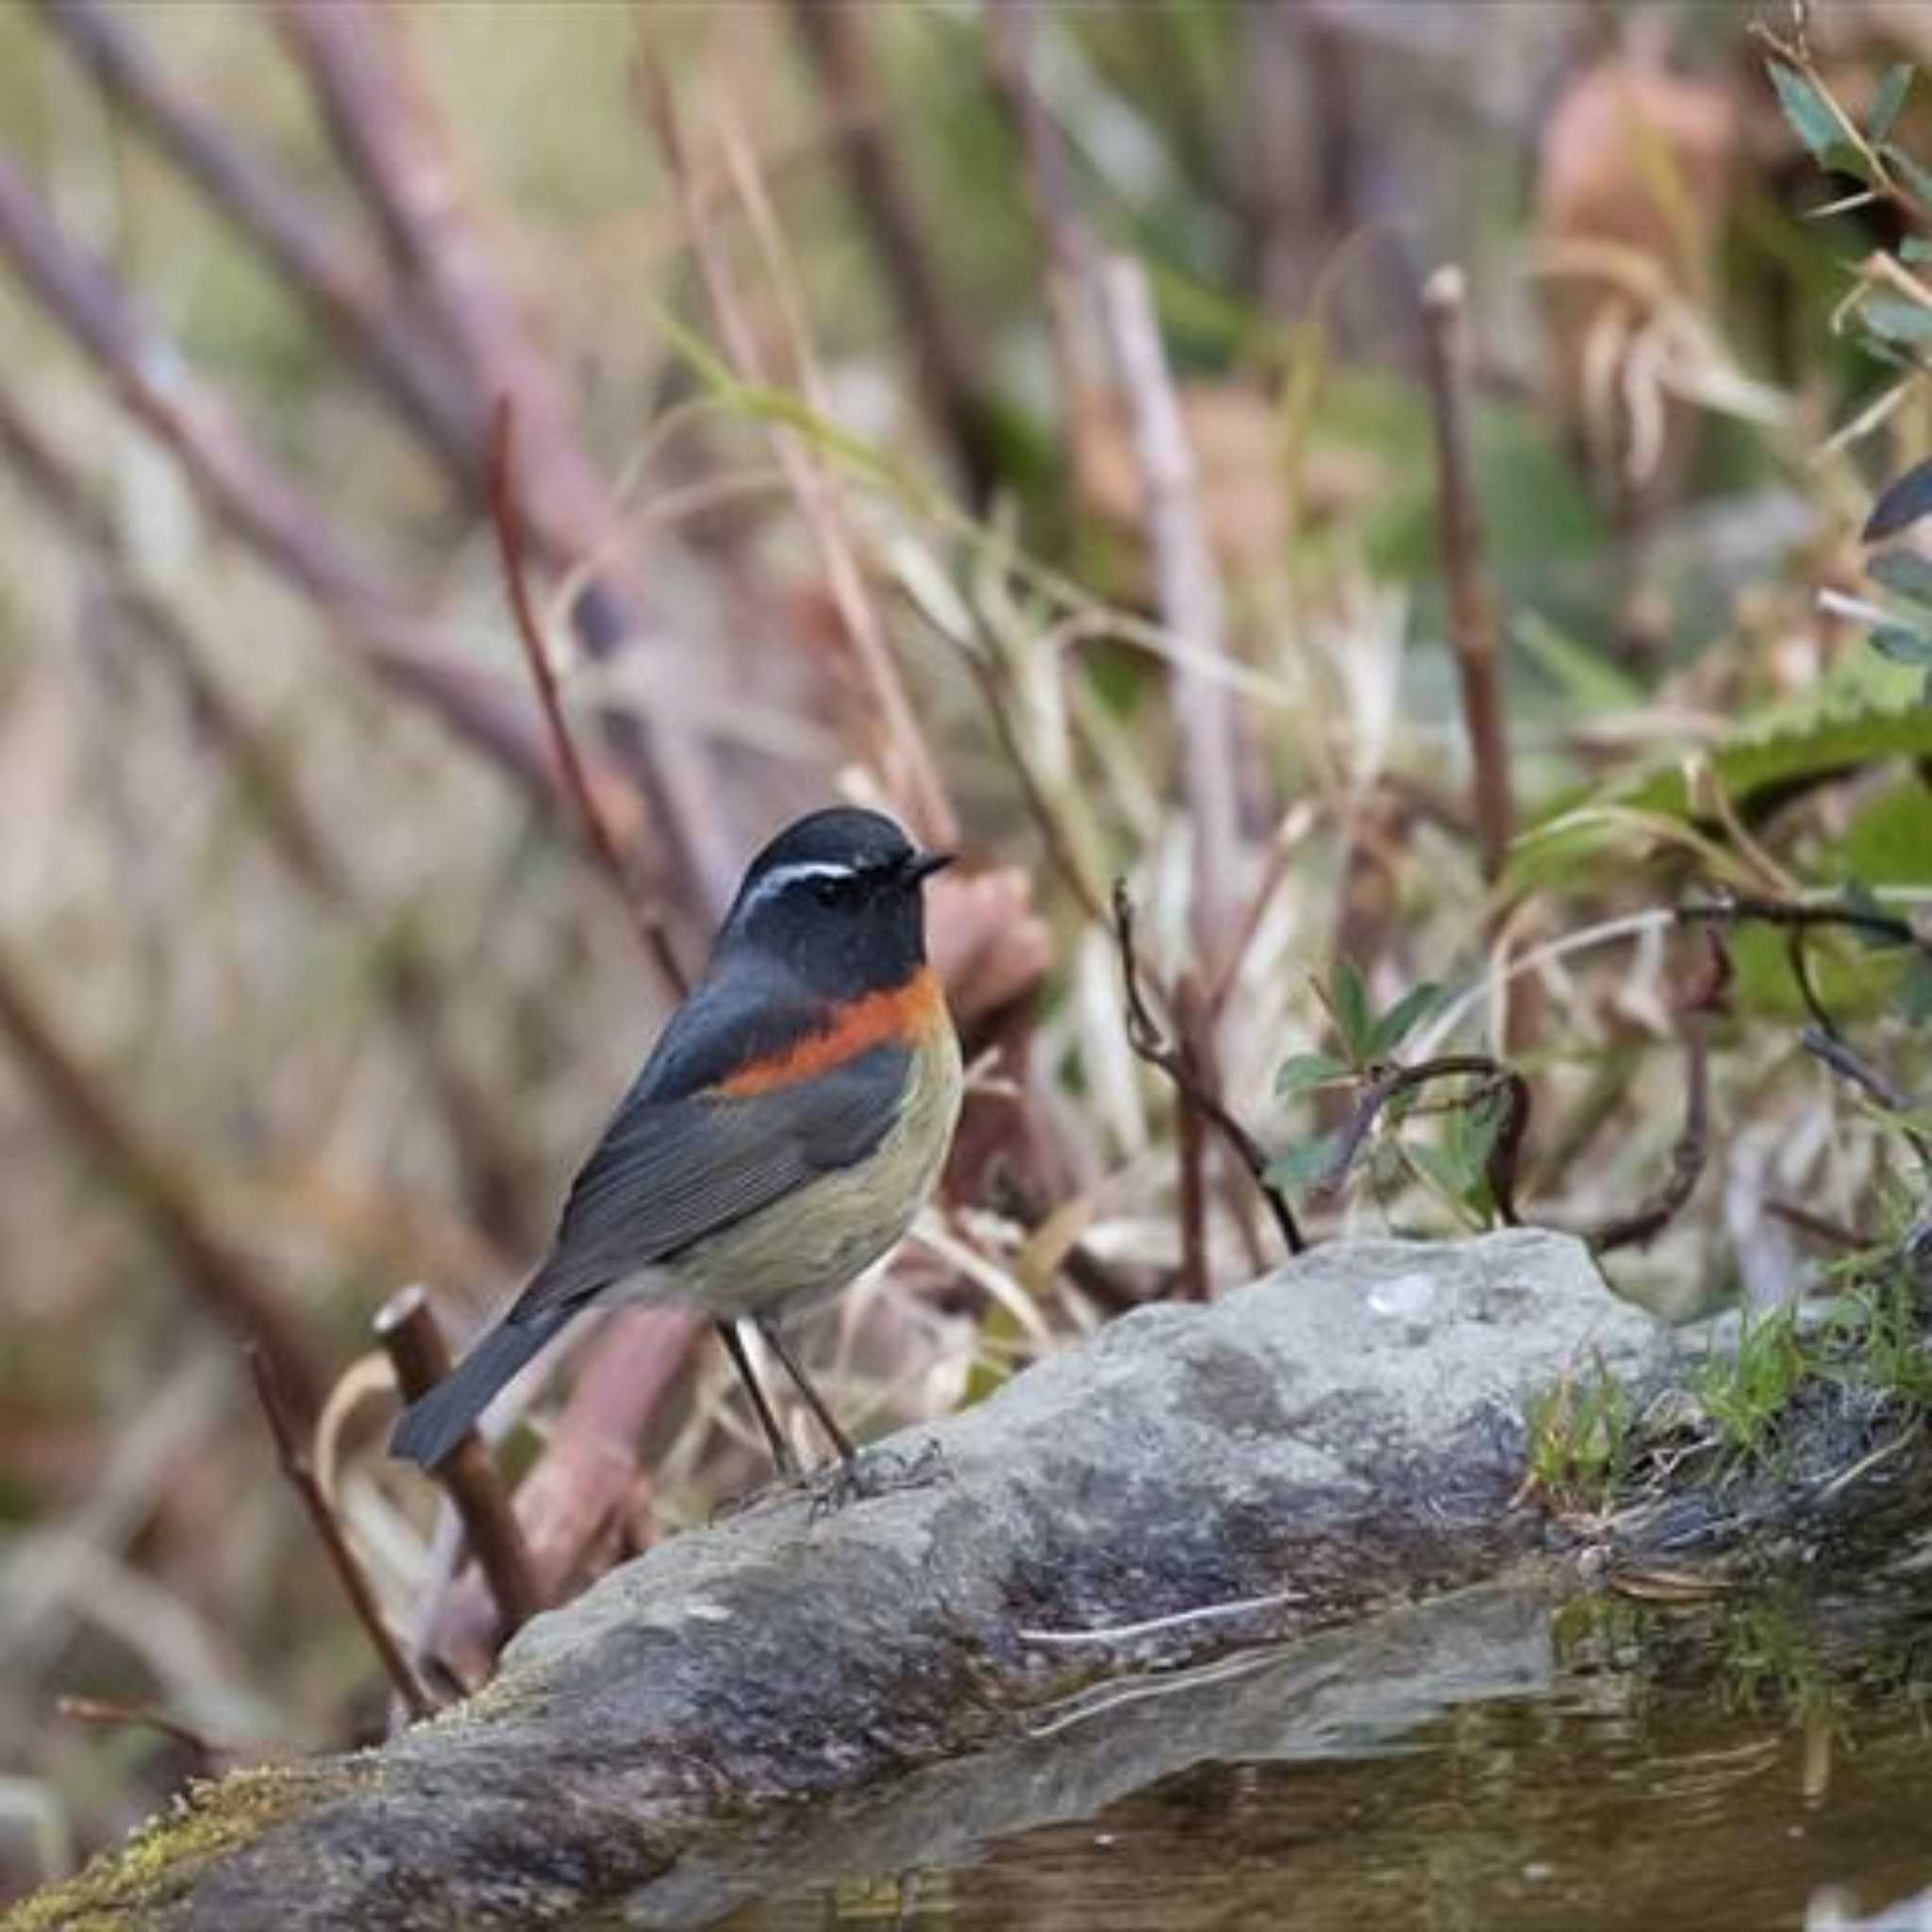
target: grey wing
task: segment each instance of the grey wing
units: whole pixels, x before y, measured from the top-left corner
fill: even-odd
[[[741,1096],[696,1095],[659,1103],[633,1097],[620,1109],[573,1184],[551,1251],[509,1317],[519,1323],[573,1303],[641,1269],[671,1259],[681,1250],[773,1203],[819,1175],[860,1160],[880,1143],[895,1120],[912,1056],[907,1047],[884,1043],[794,1086]]]

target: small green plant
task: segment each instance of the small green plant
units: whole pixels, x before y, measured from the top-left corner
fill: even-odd
[[[1445,989],[1434,982],[1421,982],[1378,1014],[1371,1004],[1362,974],[1344,958],[1328,985],[1316,982],[1315,991],[1329,1017],[1336,1049],[1292,1055],[1277,1072],[1277,1091],[1288,1097],[1327,1089],[1348,1089],[1355,1104],[1352,1120],[1341,1128],[1291,1145],[1274,1161],[1270,1176],[1279,1187],[1305,1194],[1338,1187],[1366,1141],[1364,1170],[1378,1191],[1413,1180],[1443,1200],[1454,1213],[1477,1226],[1489,1225],[1505,1204],[1515,1142],[1509,1129],[1524,1102],[1520,1080],[1499,1063],[1476,1056],[1457,1056],[1409,1065],[1397,1057],[1418,1026],[1442,1005]],[[1441,1124],[1433,1141],[1402,1133],[1404,1124],[1427,1118]],[[1459,1083],[1446,1098],[1424,1100],[1423,1089],[1441,1079]]]
[[[1810,1372],[1793,1309],[1778,1309],[1757,1318],[1745,1317],[1740,1324],[1735,1352],[1707,1362],[1694,1381],[1697,1398],[1724,1445],[1740,1456],[1757,1457],[1769,1454],[1774,1445],[1781,1419]]]
[[[1528,1408],[1528,1474],[1533,1487],[1557,1506],[1601,1514],[1611,1507],[1631,1462],[1634,1419],[1627,1391],[1598,1357],[1588,1374],[1566,1376],[1532,1400]]]

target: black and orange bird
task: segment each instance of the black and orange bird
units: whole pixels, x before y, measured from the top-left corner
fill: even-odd
[[[433,1468],[448,1455],[494,1394],[580,1311],[625,1303],[690,1306],[714,1323],[745,1383],[781,1474],[795,1474],[795,1464],[751,1368],[737,1324],[754,1323],[851,1468],[854,1448],[801,1371],[779,1328],[780,1321],[839,1291],[900,1241],[933,1185],[956,1125],[963,1085],[958,1038],[925,953],[922,886],[951,856],[919,851],[888,817],[840,807],[812,813],[785,827],[754,859],[721,928],[703,976],[675,1012],[572,1184],[551,1248],[507,1313],[439,1384],[407,1407],[391,1441],[393,1454]]]

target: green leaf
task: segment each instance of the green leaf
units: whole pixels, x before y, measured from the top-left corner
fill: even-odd
[[[1354,1071],[1347,1063],[1331,1056],[1320,1053],[1302,1053],[1290,1058],[1277,1072],[1275,1085],[1277,1093],[1289,1094],[1348,1078]]]
[[[1904,625],[1887,625],[1874,627],[1870,634],[1870,643],[1878,654],[1892,662],[1911,666],[1932,667],[1932,637]]]
[[[1796,70],[1775,61],[1767,64],[1784,113],[1801,141],[1823,167],[1863,176],[1868,168],[1848,139],[1844,127],[1819,90]]]
[[[1924,951],[1916,951],[1900,982],[1896,998],[1898,1008],[1903,1017],[1912,1025],[1923,1025],[1932,1021],[1932,959]]]
[[[1441,1002],[1443,990],[1440,983],[1425,980],[1403,995],[1372,1026],[1367,1042],[1366,1058],[1372,1061],[1386,1059],[1400,1046],[1420,1021]]]
[[[1404,1154],[1443,1193],[1457,1201],[1466,1198],[1480,1182],[1479,1165],[1468,1162],[1457,1150],[1415,1141],[1404,1145]]]
[[[1910,155],[1894,143],[1888,143],[1883,150],[1883,158],[1895,174],[1901,177],[1914,197],[1928,208],[1932,208],[1932,175]]]
[[[1310,1141],[1292,1144],[1278,1156],[1268,1170],[1268,1178],[1277,1186],[1298,1191],[1304,1191],[1324,1177],[1333,1164],[1339,1143],[1337,1135],[1329,1134]]]
[[[1366,989],[1359,971],[1352,960],[1344,957],[1338,960],[1332,990],[1334,1016],[1343,1049],[1354,1065],[1363,1064],[1370,1057],[1371,1017]]]
[[[1914,77],[1912,66],[1901,63],[1889,66],[1881,79],[1867,123],[1867,138],[1875,147],[1889,136],[1899,118]]]
[[[1911,550],[1902,549],[1885,553],[1871,559],[1866,572],[1875,582],[1897,594],[1924,603],[1932,603],[1932,560]]]
[[[1761,790],[1796,779],[1881,763],[1887,759],[1932,757],[1932,714],[1922,701],[1919,675],[1861,650],[1843,657],[1819,691],[1743,719],[1707,753],[1716,776],[1734,804],[1741,805]],[[1574,874],[1604,849],[1629,840],[1644,816],[1686,822],[1694,816],[1682,757],[1674,750],[1647,760],[1636,771],[1554,799],[1541,820],[1521,833],[1507,875],[1512,888]]]
[[[1861,530],[1861,540],[1869,543],[1883,541],[1903,531],[1932,509],[1932,459],[1924,459],[1886,485]]]
[[[1932,309],[1904,296],[1885,293],[1873,293],[1859,304],[1857,312],[1867,326],[1878,335],[1890,341],[1910,344],[1932,342]]]

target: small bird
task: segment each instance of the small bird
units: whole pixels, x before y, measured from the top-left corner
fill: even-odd
[[[580,1310],[626,1303],[690,1306],[712,1320],[746,1386],[781,1475],[796,1466],[753,1373],[736,1324],[752,1321],[800,1390],[850,1471],[856,1452],[784,1343],[777,1321],[839,1291],[902,1238],[936,1178],[958,1119],[963,1080],[958,1038],[925,952],[922,884],[953,856],[917,850],[889,817],[838,807],[806,815],[782,830],[755,858],[723,924],[703,976],[675,1012],[571,1187],[552,1247],[508,1312],[443,1380],[406,1408],[391,1438],[391,1453],[432,1469],[448,1455],[493,1395]]]

